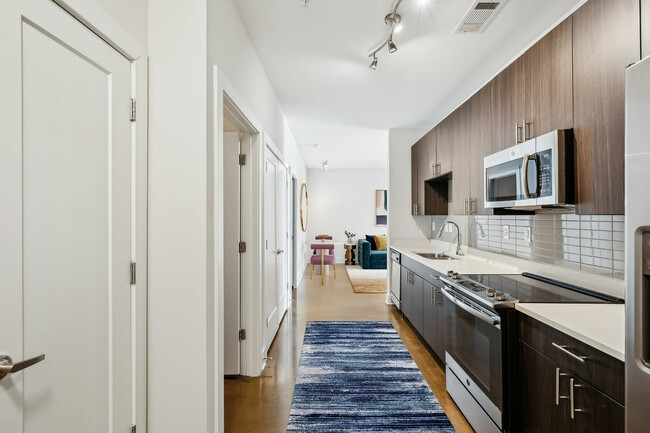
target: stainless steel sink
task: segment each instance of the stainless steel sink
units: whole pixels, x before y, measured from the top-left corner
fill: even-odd
[[[417,253],[418,252],[414,253],[424,258],[435,260],[457,260],[457,258],[450,256],[445,253],[437,253],[429,252]]]

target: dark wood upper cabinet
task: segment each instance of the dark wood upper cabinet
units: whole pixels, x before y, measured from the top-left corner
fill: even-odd
[[[470,100],[471,105],[468,109],[468,153],[466,162],[469,172],[470,192],[468,206],[468,214],[493,214],[492,210],[484,208],[484,157],[494,152],[493,129],[495,118],[492,108],[494,104],[493,100],[494,92],[492,81],[476,93]]]
[[[506,68],[492,80],[491,84],[493,97],[491,111],[492,111],[491,138],[490,148],[486,150],[486,154],[497,152],[517,144],[517,133],[521,137],[521,131],[517,129],[522,122],[525,115],[525,69],[524,58],[520,57]]]
[[[417,143],[411,147],[411,193],[412,197],[411,204],[411,215],[418,215],[418,211],[419,189],[424,187],[419,185],[418,168],[418,153],[419,147]]]
[[[440,175],[452,171],[452,157],[454,149],[454,136],[453,113],[445,119],[435,128],[436,134],[436,162],[437,166],[436,171],[436,175]]]
[[[625,73],[626,66],[640,60],[639,0],[590,0],[573,14],[573,77],[574,99],[574,129],[576,152],[577,202],[576,211],[580,214],[624,214]]]
[[[473,156],[469,153],[468,133],[470,128],[468,114],[469,103],[465,103],[454,112],[451,116],[453,153],[452,157],[453,175],[452,184],[451,213],[455,215],[462,215],[468,213],[468,200],[471,194],[470,187],[470,168],[467,160]]]
[[[424,216],[425,212],[426,200],[425,198],[426,194],[426,188],[425,181],[433,176],[433,171],[431,162],[432,156],[432,149],[435,153],[435,148],[431,148],[435,146],[435,142],[433,142],[433,146],[431,141],[433,138],[431,132],[422,138],[418,143],[419,146],[418,151],[418,174],[419,192],[418,203],[421,203],[419,214]]]
[[[523,131],[526,139],[533,138],[558,129],[569,129],[573,127],[572,50],[572,16],[561,23],[528,50],[523,56],[525,76],[524,82],[525,92],[525,106],[524,115],[521,124],[526,123]]]

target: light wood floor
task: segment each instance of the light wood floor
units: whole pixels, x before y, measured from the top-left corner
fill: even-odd
[[[326,277],[324,286],[320,286],[320,277],[310,280],[307,272],[294,296],[292,307],[287,313],[269,353],[270,358],[261,378],[226,378],[225,383],[225,433],[285,433],[287,426],[306,322],[328,320],[390,320],[394,326],[456,430],[460,433],[474,432],[446,392],[444,369],[434,358],[412,328],[395,307],[385,304],[385,294],[355,294],[343,265],[337,265],[337,280],[332,274]]]

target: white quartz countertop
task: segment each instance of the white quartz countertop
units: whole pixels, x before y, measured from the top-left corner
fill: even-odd
[[[625,304],[564,304],[556,303],[548,304],[522,303],[515,306],[517,310],[569,335],[621,361],[625,362]],[[438,248],[416,242],[401,242],[391,243],[390,248],[398,251],[403,255],[442,273],[452,270],[461,274],[514,274],[528,271],[517,266],[474,255],[456,256],[447,249],[442,247]],[[427,259],[416,254],[418,252],[443,252],[457,258],[457,260],[437,260]],[[591,287],[590,281],[596,282],[595,278],[583,274],[584,281],[569,281],[578,284],[582,284],[587,287]],[[607,280],[604,284],[612,284],[612,280]]]
[[[591,346],[615,358],[625,362],[625,304],[544,304],[522,303],[515,306],[517,310]]]
[[[419,246],[397,245],[391,244],[391,249],[397,250],[403,255],[423,264],[428,267],[444,274],[452,270],[461,274],[471,274],[475,273],[484,274],[505,274],[522,273],[517,267],[470,255],[462,256],[458,256],[447,251],[440,250]],[[455,260],[441,260],[427,259],[417,254],[417,252],[444,252],[457,259]]]

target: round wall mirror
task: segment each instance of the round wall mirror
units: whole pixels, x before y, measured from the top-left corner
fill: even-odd
[[[302,183],[301,187],[300,196],[300,220],[302,231],[305,232],[307,231],[308,215],[308,198],[307,187],[306,183]]]

